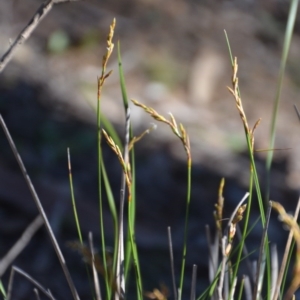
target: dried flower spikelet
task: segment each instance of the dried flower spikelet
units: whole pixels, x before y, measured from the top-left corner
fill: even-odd
[[[232,223],[236,224],[236,223],[240,222],[243,218],[243,215],[246,209],[247,205],[248,204],[243,204],[245,205],[240,206],[238,210],[233,219]]]
[[[153,123],[151,123],[151,126],[148,130],[149,132],[153,130],[156,130],[157,128],[157,124]]]
[[[255,131],[259,125],[262,119],[260,118],[259,118],[254,125],[252,130],[251,131],[253,135]]]
[[[171,120],[168,120],[161,115],[157,113],[154,109],[138,102],[137,100],[131,99],[132,102],[137,106],[143,108],[145,112],[149,113],[155,120],[162,122],[169,125],[171,128],[173,132],[181,141],[184,147],[188,157],[188,163],[190,166],[191,162],[191,154],[189,137],[188,136],[185,129],[181,123],[178,129],[178,127],[177,123],[172,113],[169,113],[170,117]]]
[[[229,232],[229,241],[232,241],[233,237],[234,238],[236,231],[236,225],[235,223],[231,223],[230,225]]]
[[[171,119],[171,123],[175,129],[176,128],[178,127],[175,119],[172,113],[170,112],[168,113]]]
[[[218,208],[218,204],[215,204],[215,208],[217,209],[213,212],[213,214],[216,224],[217,227],[220,231],[222,227],[221,224],[222,224],[221,222],[220,215],[218,211],[219,207]]]
[[[103,72],[106,68],[106,66],[109,58],[113,50],[114,46],[113,42],[112,41],[114,33],[114,28],[115,30],[116,21],[114,17],[112,24],[110,25],[110,29],[109,33],[107,37],[107,51],[105,55],[104,55],[102,60],[102,64]],[[104,77],[104,74],[103,75]]]
[[[220,182],[219,188],[218,191],[218,200],[216,204],[215,203],[216,213],[219,221],[220,220],[221,220],[223,215],[224,199],[223,195],[223,191],[225,183],[225,179],[223,177]]]
[[[237,80],[238,65],[237,61],[237,57],[234,58],[233,69],[232,81],[234,84]]]
[[[225,250],[225,256],[228,256],[230,253],[232,246],[232,244],[230,243],[228,243]]]
[[[152,292],[146,292],[145,295],[147,298],[155,300],[167,300],[167,296],[168,292],[164,287],[161,292],[160,290],[156,288],[152,290],[154,291]]]

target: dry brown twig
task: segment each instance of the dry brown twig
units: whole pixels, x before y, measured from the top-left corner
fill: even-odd
[[[38,195],[26,169],[21,157],[11,136],[1,114],[0,115],[0,124],[10,145],[12,151],[18,163],[21,170],[23,176],[29,189],[38,210],[43,219],[44,223],[52,244],[62,268],[66,279],[68,283],[74,300],[78,300],[80,299],[68,268],[67,267],[65,259],[62,253],[58,243],[43,207]]]
[[[25,230],[21,236],[11,249],[9,250],[7,254],[0,259],[0,277],[3,277],[2,276],[10,265],[28,244],[33,236],[36,232],[44,223],[42,218],[39,214]]]
[[[4,54],[1,58],[0,63],[0,73],[1,73],[9,62],[13,57],[20,46],[29,38],[32,33],[44,18],[50,11],[55,4],[66,2],[71,2],[80,1],[78,0],[47,0],[40,6],[29,22],[25,27],[20,33],[16,39],[10,46],[9,48]]]

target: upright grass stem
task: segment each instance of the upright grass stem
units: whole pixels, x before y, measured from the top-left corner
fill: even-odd
[[[178,126],[176,121],[173,115],[169,112],[170,120],[166,119],[166,118],[159,114],[152,108],[140,103],[135,100],[131,100],[135,105],[141,107],[146,112],[151,115],[154,119],[158,121],[166,124],[170,127],[173,132],[180,140],[185,150],[187,157],[187,190],[186,203],[185,226],[184,230],[183,251],[182,262],[180,279],[179,286],[178,299],[180,300],[182,296],[182,292],[184,279],[185,266],[187,250],[187,238],[188,226],[189,212],[191,193],[191,175],[192,161],[190,144],[189,137],[183,125],[181,124]]]
[[[4,298],[5,300],[7,296],[6,293],[5,289],[3,285],[2,280],[0,280],[0,291],[2,295]]]
[[[103,220],[103,208],[102,185],[102,166],[103,162],[102,158],[101,137],[101,104],[100,106],[102,90],[105,80],[110,76],[111,72],[106,73],[106,69],[107,63],[112,52],[114,47],[112,40],[114,32],[115,24],[115,18],[110,26],[110,30],[107,39],[107,51],[102,60],[102,71],[101,75],[98,79],[97,105],[97,145],[98,167],[98,186],[99,202],[100,224],[101,243],[102,249],[102,256],[104,272],[105,283],[106,291],[106,295],[107,299],[111,299],[111,283],[109,277],[107,266],[106,257],[106,251],[105,232]]]
[[[185,221],[184,234],[183,247],[182,260],[181,273],[179,287],[178,299],[180,300],[182,298],[182,294],[184,279],[185,269],[187,250],[187,244],[188,230],[189,212],[190,208],[191,188],[191,179],[192,161],[190,156],[188,156],[187,161],[187,185],[186,206]]]
[[[119,223],[119,230],[118,249],[117,272],[117,276],[118,286],[120,286],[119,292],[121,296],[121,299],[125,297],[125,273],[124,266],[125,268],[124,241],[124,208],[125,204],[126,182],[126,170],[129,166],[129,152],[128,148],[129,142],[129,138],[130,116],[130,110],[128,109],[126,113],[126,124],[124,150],[123,154],[125,170],[122,174],[121,184],[120,197]],[[129,185],[128,189],[131,187]],[[127,192],[130,193],[130,191]]]
[[[74,188],[73,181],[72,168],[71,159],[70,150],[68,147],[67,149],[68,165],[69,177],[69,181],[71,197],[73,210],[73,214],[75,219],[76,229],[77,227],[77,232],[81,247],[82,245],[83,247],[83,242],[82,233],[80,225],[76,203],[75,198]],[[88,268],[88,264],[86,263],[85,265],[89,283],[90,283],[91,286],[91,280],[90,273]]]
[[[120,47],[120,43],[118,43],[118,53],[119,71],[120,83],[124,109],[126,118],[125,144],[124,151],[124,158],[127,168],[129,168],[128,175],[131,179],[131,184],[128,188],[129,197],[128,206],[128,234],[126,246],[126,250],[125,271],[125,276],[127,276],[131,260],[132,257],[135,271],[136,280],[137,296],[139,300],[143,300],[143,288],[141,272],[139,262],[137,247],[135,239],[135,214],[136,208],[135,185],[135,166],[134,145],[129,149],[129,143],[133,138],[133,135],[130,117],[130,111],[127,94],[125,80],[122,63]],[[129,150],[131,151],[131,163],[130,165],[129,158]]]
[[[73,212],[75,220],[77,231],[77,232],[81,246],[83,243],[82,235],[81,231],[80,224],[77,211],[75,199],[73,183],[72,173],[71,162],[70,149],[68,148],[67,147],[68,164],[69,176],[69,180],[71,196],[72,202]]]
[[[233,88],[228,88],[231,93],[235,99],[237,108],[243,123],[246,139],[250,161],[250,187],[252,186],[251,182],[253,177],[256,190],[261,218],[263,227],[267,226],[266,225],[266,219],[263,199],[261,194],[258,176],[255,163],[254,156],[254,132],[258,125],[260,121],[259,119],[256,123],[251,130],[248,124],[246,115],[244,111],[240,94],[238,83],[237,70],[238,72],[237,58],[233,59],[230,45],[228,37],[225,30],[225,35],[229,51],[231,61],[233,69],[232,84]],[[268,298],[271,288],[271,266],[268,239],[266,234],[265,243],[266,254],[267,264],[267,288]],[[252,189],[248,191],[252,194]]]
[[[271,125],[270,131],[270,135],[269,150],[274,148],[276,133],[276,127],[278,112],[279,105],[282,89],[283,82],[288,55],[292,38],[298,8],[299,0],[291,0],[287,24],[285,34],[283,46],[283,50],[280,65],[276,94],[273,109]],[[273,156],[273,151],[268,151],[266,162],[266,194],[265,198],[266,204],[269,200],[270,194],[270,174]]]
[[[107,198],[114,225],[114,243],[113,260],[111,276],[110,281],[110,287],[116,286],[114,282],[115,278],[114,273],[116,269],[117,258],[118,238],[118,220],[115,202],[114,198],[109,181],[104,163],[103,158],[102,156],[101,159],[102,162],[101,167],[102,167],[101,171],[103,182],[104,185]]]

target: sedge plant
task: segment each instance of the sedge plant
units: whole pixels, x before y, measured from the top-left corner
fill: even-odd
[[[237,58],[233,57],[228,37],[225,32],[230,55],[232,68],[231,85],[228,89],[233,97],[242,122],[249,156],[249,188],[232,213],[225,227],[223,224],[225,200],[223,196],[225,180],[221,180],[214,214],[216,233],[214,238],[207,226],[207,233],[209,252],[209,276],[210,284],[202,294],[196,295],[197,266],[194,265],[190,283],[191,287],[190,300],[200,299],[225,300],[233,299],[274,300],[281,299],[286,289],[284,300],[292,299],[300,283],[300,230],[297,221],[297,212],[293,217],[287,214],[282,205],[262,196],[255,160],[255,144],[254,133],[260,123],[260,119],[250,128],[243,106],[238,77],[238,67]],[[93,237],[90,232],[87,247],[84,243],[74,193],[70,154],[68,149],[68,164],[72,204],[79,242],[70,245],[80,251],[92,269],[92,276],[88,271],[88,277],[93,279],[94,299],[118,300],[129,299],[128,283],[132,278],[130,270],[133,269],[136,291],[136,299],[142,300],[145,296],[151,299],[166,300],[169,294],[167,288],[155,289],[151,292],[144,291],[142,273],[135,235],[136,196],[135,191],[135,158],[134,145],[156,126],[153,126],[135,137],[131,123],[130,104],[127,94],[119,42],[118,47],[119,78],[125,118],[123,144],[113,127],[101,114],[101,101],[103,89],[112,71],[107,71],[107,65],[114,48],[113,37],[116,24],[115,18],[110,27],[106,42],[106,51],[102,59],[102,70],[97,82],[97,99],[96,118],[97,122],[98,190],[100,223],[101,257],[95,255]],[[173,290],[173,299],[178,300],[187,298],[183,289],[186,279],[186,265],[189,216],[190,212],[192,156],[188,131],[181,123],[178,124],[171,112],[168,119],[152,108],[136,100],[131,100],[134,105],[142,109],[156,121],[167,125],[183,145],[186,155],[187,176],[185,221],[182,248],[181,268],[178,277],[173,257],[171,227],[168,232]],[[68,282],[73,298],[80,299],[60,249],[39,199],[11,136],[1,115],[0,122],[2,126],[44,222]],[[248,253],[246,245],[247,239],[255,224],[249,224],[253,201],[255,194],[258,200],[261,224],[263,229],[256,270],[251,269],[248,275],[243,275],[240,285],[238,285],[240,266],[243,261],[248,262],[251,253]],[[290,227],[290,237],[287,243],[285,254],[279,271],[275,266],[278,259],[276,251],[269,244],[267,232],[271,208],[277,211],[283,223]],[[269,173],[275,140],[275,127],[283,76],[297,9],[298,1],[292,0],[284,45],[284,52],[282,57],[276,101],[274,106],[269,157],[267,161],[267,168]],[[120,193],[120,205],[118,213],[103,157],[102,148],[102,139],[104,139],[119,161],[122,169]],[[107,246],[104,219],[104,193],[107,199],[114,226],[114,249],[112,259],[105,254]],[[37,289],[51,299],[54,299],[49,291],[16,267],[13,267],[11,279],[7,292],[0,280],[0,291],[5,299],[10,299],[13,283],[13,273],[19,273],[35,284]],[[287,272],[291,263],[292,237],[296,246],[296,261],[294,267],[294,278],[287,289]],[[124,221],[127,209],[127,231]],[[99,275],[104,283],[104,287],[100,286]]]

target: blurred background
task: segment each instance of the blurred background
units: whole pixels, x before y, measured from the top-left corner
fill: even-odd
[[[240,1],[169,0],[111,1],[87,0],[56,5],[17,53],[0,76],[0,111],[15,141],[59,240],[82,299],[91,299],[85,271],[79,255],[66,245],[66,241],[77,240],[69,190],[66,148],[70,147],[76,198],[85,239],[89,230],[95,234],[95,243],[99,245],[99,220],[97,195],[96,150],[96,120],[97,78],[100,74],[102,57],[105,52],[107,33],[113,18],[117,20],[114,42],[120,41],[128,96],[152,107],[166,117],[169,111],[186,127],[190,136],[194,166],[187,273],[191,274],[191,264],[198,264],[198,293],[207,285],[207,246],[204,228],[205,224],[213,224],[213,212],[221,177],[226,179],[224,194],[227,218],[247,190],[249,166],[243,127],[233,99],[225,87],[231,85],[231,66],[224,34],[226,28],[234,55],[238,57],[240,86],[244,107],[251,127],[260,118],[263,118],[255,134],[255,149],[268,149],[270,127],[289,1],[248,0]],[[158,124],[158,128],[137,144],[137,238],[146,290],[151,290],[163,283],[170,287],[171,280],[167,244],[167,225],[172,227],[176,262],[180,262],[183,234],[186,186],[185,154],[180,143],[166,125]],[[300,74],[300,20],[298,16],[288,62],[280,106],[275,147],[289,150],[275,151],[271,187],[271,199],[283,203],[291,212],[296,204],[300,182],[299,137],[300,124],[293,107],[299,104]],[[6,253],[37,214],[36,209],[3,133],[0,133],[0,172],[0,257]],[[42,228],[14,263],[53,291],[54,296],[66,298],[70,296],[54,252]],[[38,0],[0,1],[0,56],[2,56],[42,3]],[[103,112],[123,137],[124,117],[115,50],[107,67],[114,72],[105,85],[101,104]],[[104,144],[106,162],[115,196],[118,202],[121,171],[117,159]],[[132,122],[136,136],[154,122],[140,109],[132,106]],[[16,278],[15,299],[28,299],[32,289],[25,279]],[[284,231],[275,217],[270,227],[270,240],[282,244]],[[266,152],[257,152],[257,161],[263,187]],[[105,216],[109,245],[113,245],[111,220],[108,211]],[[261,229],[257,228],[252,235],[254,249],[259,245]],[[188,274],[185,287],[187,292],[191,287]],[[5,284],[8,278],[8,271],[4,277]],[[254,214],[253,221],[259,216]]]

